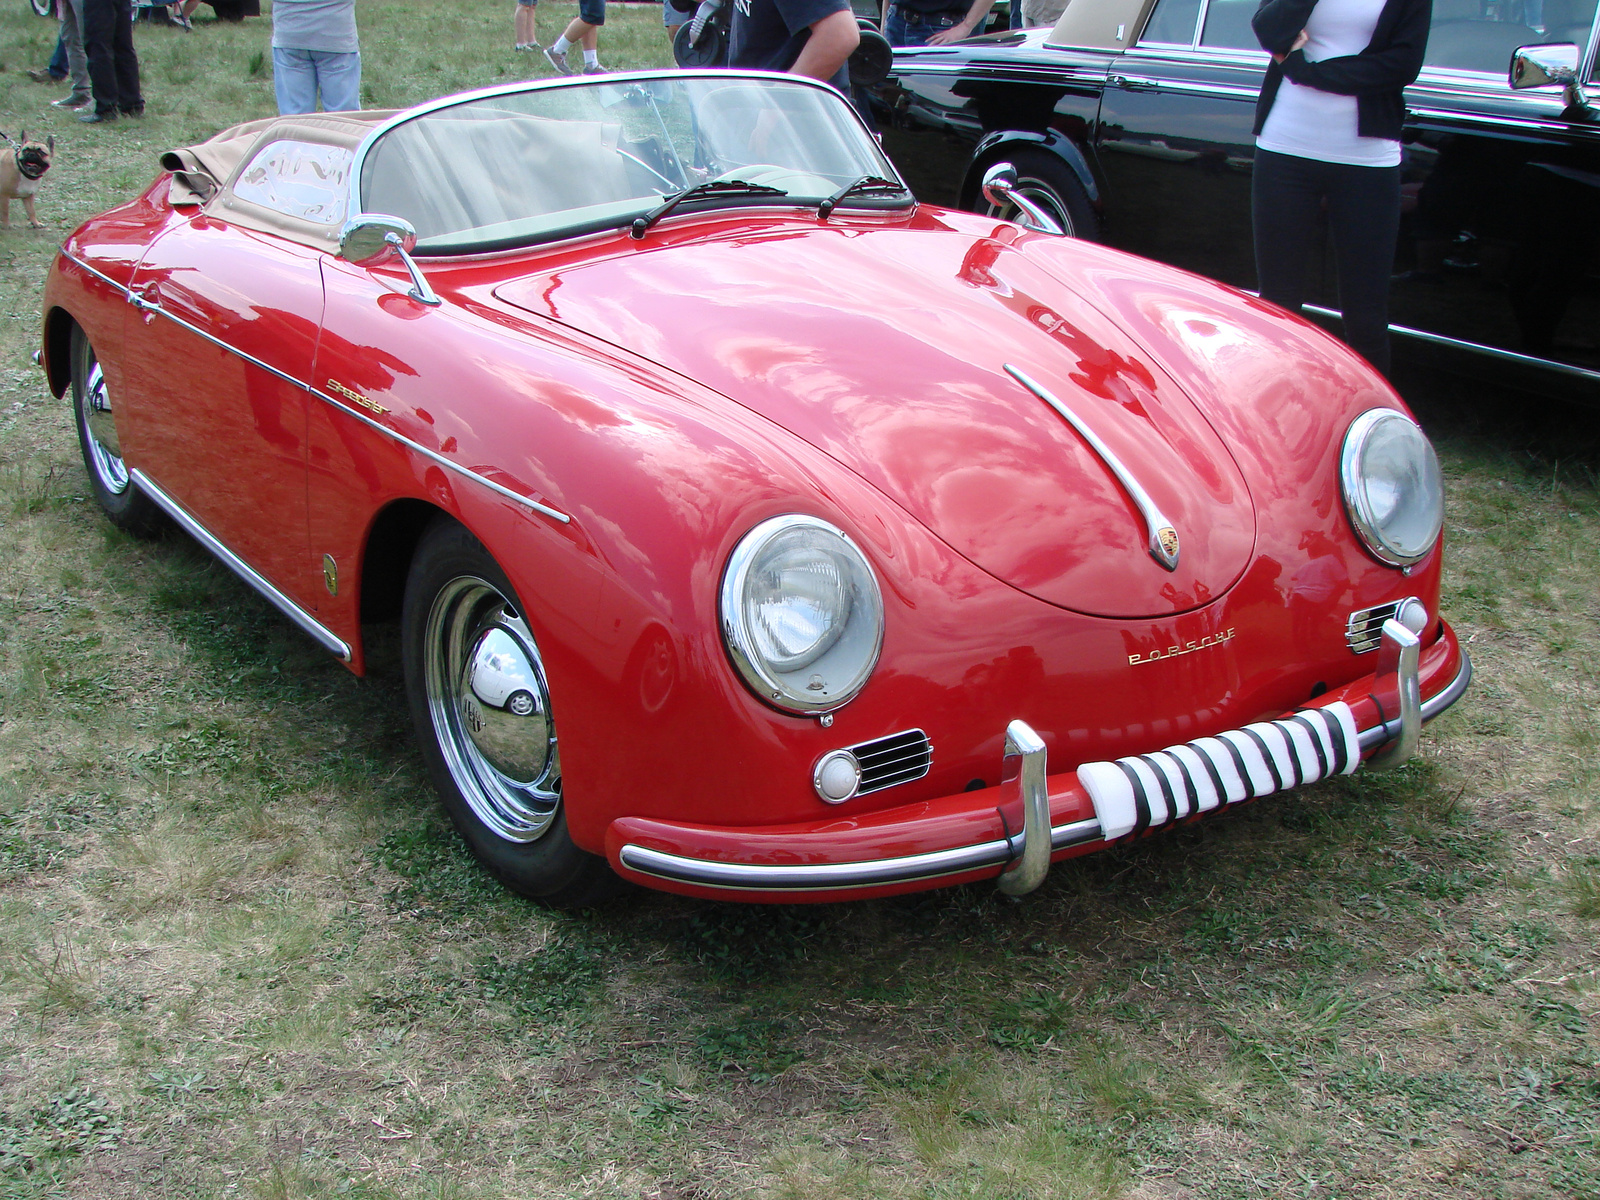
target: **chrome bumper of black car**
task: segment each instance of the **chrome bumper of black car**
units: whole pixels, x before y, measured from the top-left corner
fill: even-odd
[[[777,893],[870,888],[930,880],[996,866],[1007,866],[997,879],[999,890],[1014,897],[1027,894],[1044,882],[1054,851],[1103,838],[1100,820],[1093,818],[1051,827],[1044,743],[1027,724],[1014,720],[1008,727],[999,806],[1023,813],[1023,828],[1007,837],[940,851],[860,862],[789,864],[744,864],[693,858],[626,843],[618,852],[621,865],[638,873],[702,887]],[[1418,675],[1419,639],[1396,620],[1385,623],[1373,691],[1382,712],[1395,715],[1357,732],[1362,752],[1382,747],[1366,764],[1380,768],[1396,766],[1414,753],[1421,726],[1453,706],[1467,692],[1473,671],[1464,648],[1458,673],[1441,691],[1422,701]]]

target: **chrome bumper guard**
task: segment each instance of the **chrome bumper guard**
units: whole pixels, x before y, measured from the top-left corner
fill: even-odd
[[[623,866],[640,873],[699,886],[776,893],[874,887],[929,880],[995,866],[1004,866],[996,885],[1006,895],[1018,897],[1038,888],[1046,877],[1053,852],[1103,838],[1099,820],[1092,818],[1054,827],[1050,825],[1045,744],[1027,724],[1019,720],[1008,724],[1000,805],[1013,811],[1020,800],[1024,827],[1004,838],[935,852],[860,862],[780,865],[730,863],[691,858],[632,844],[623,845],[618,855]],[[1472,677],[1471,661],[1463,647],[1459,672],[1442,690],[1424,702],[1420,697],[1419,665],[1420,639],[1397,620],[1385,621],[1373,694],[1385,719],[1358,733],[1362,752],[1384,747],[1365,761],[1368,767],[1382,769],[1398,765],[1414,754],[1422,725],[1446,711],[1466,693]]]

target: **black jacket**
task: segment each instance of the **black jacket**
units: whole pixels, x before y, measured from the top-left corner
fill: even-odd
[[[1387,0],[1378,18],[1370,44],[1360,53],[1311,63],[1300,49],[1289,54],[1283,63],[1269,62],[1257,107],[1253,133],[1260,134],[1284,76],[1301,85],[1357,98],[1359,136],[1399,140],[1404,117],[1403,88],[1415,80],[1422,67],[1431,20],[1431,0]],[[1251,21],[1260,45],[1271,54],[1284,54],[1305,26],[1318,0],[1265,0]]]

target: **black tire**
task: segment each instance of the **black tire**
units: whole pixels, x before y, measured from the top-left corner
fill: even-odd
[[[163,511],[135,484],[123,459],[108,390],[94,350],[82,328],[73,326],[70,351],[71,392],[75,424],[86,471],[96,503],[112,523],[127,532],[142,537],[156,536],[168,523]]]
[[[477,858],[509,889],[559,908],[594,906],[623,887],[604,859],[578,848],[567,833],[558,748],[548,689],[538,649],[509,581],[482,544],[457,522],[440,517],[423,535],[409,572],[402,614],[402,651],[406,689],[417,736],[433,782],[455,826]]]
[[[1080,181],[1073,171],[1053,155],[1040,151],[1023,149],[997,156],[984,163],[979,172],[998,161],[1010,161],[1018,171],[1017,191],[1040,207],[1060,223],[1066,235],[1092,241],[1099,241],[1100,230],[1098,218]],[[1019,221],[1019,213],[1014,205],[994,206],[979,192],[975,211],[1008,220]],[[1028,224],[1024,217],[1019,223]]]
[[[690,36],[693,21],[682,23],[673,39],[672,47],[676,63],[680,68],[693,69],[726,66],[728,53],[728,27],[725,20],[711,19],[703,31],[699,43],[691,43]]]
[[[35,15],[42,17],[54,16],[55,0],[29,0],[30,7]]]

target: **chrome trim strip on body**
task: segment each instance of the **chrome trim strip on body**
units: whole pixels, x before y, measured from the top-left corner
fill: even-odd
[[[1210,84],[1187,81],[1175,81],[1135,76],[1111,75],[1107,81],[1127,90],[1179,94],[1254,101],[1259,96],[1259,88],[1236,87],[1222,84]]]
[[[132,468],[130,474],[137,486],[218,559],[304,631],[346,663],[353,657],[348,645],[220,541],[203,525],[140,469]]]
[[[533,511],[564,524],[572,521],[569,515],[516,492],[424,446],[359,412],[303,380],[295,377],[235,347],[110,278],[63,248],[60,253],[66,259],[121,293],[129,303],[142,311],[159,315],[199,337],[203,340],[304,391],[343,414],[356,420],[444,468],[473,481]]]
[[[1600,382],[1600,371],[1583,368],[1560,362],[1416,329],[1397,324],[1390,324],[1388,329],[1392,333],[1452,348],[1473,352],[1539,369],[1545,369],[1593,382]],[[1305,303],[1302,310],[1331,318],[1341,318],[1340,311]]]
[[[753,864],[718,862],[665,852],[629,843],[620,848],[618,859],[623,867],[654,877],[711,888],[771,892],[871,887],[932,880],[945,876],[1009,863],[1022,855],[1024,834],[1022,830],[1010,837],[939,851],[863,862],[800,864]],[[1421,718],[1424,723],[1443,713],[1464,695],[1472,677],[1471,660],[1462,648],[1460,669],[1452,681],[1421,705]],[[1051,827],[1051,852],[1101,838],[1099,820],[1092,818]],[[1398,719],[1361,731],[1358,738],[1364,751],[1387,742],[1400,732]]]
[[[1130,470],[1084,421],[1063,402],[1012,364],[1006,363],[1002,368],[1025,388],[1050,407],[1078,432],[1112,473],[1139,509],[1146,525],[1148,551],[1157,562],[1170,571],[1176,570],[1179,559],[1176,531]],[[1172,544],[1170,548],[1165,544],[1164,533],[1172,534]]]

